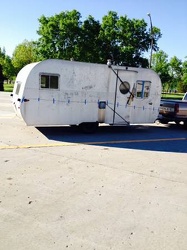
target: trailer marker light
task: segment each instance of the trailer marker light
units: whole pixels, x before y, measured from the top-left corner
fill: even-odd
[[[23,101],[26,102],[30,101],[28,100],[30,99],[25,99],[24,97]]]

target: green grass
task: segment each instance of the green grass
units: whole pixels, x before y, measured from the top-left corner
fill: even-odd
[[[4,86],[4,91],[7,92],[12,92],[14,87],[14,84],[9,84],[5,83]]]
[[[184,95],[184,93],[162,93],[161,98],[164,99],[171,99],[178,100],[182,100],[182,99]]]

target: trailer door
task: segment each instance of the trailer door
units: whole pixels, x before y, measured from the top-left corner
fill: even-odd
[[[122,124],[127,125],[132,122],[131,121],[131,109],[129,103],[131,103],[133,99],[134,93],[134,87],[136,80],[138,71],[132,70],[117,69],[115,72],[116,72],[116,85],[114,98],[114,102],[113,111],[114,109],[113,116],[113,124]]]

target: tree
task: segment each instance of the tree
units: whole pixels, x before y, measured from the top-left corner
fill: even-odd
[[[89,16],[82,24],[81,29],[81,33],[79,41],[77,45],[77,50],[76,57],[75,59],[80,61],[91,62],[96,63],[101,62],[101,50],[100,50],[102,43],[100,37],[99,37],[101,26],[98,20],[97,22],[92,16]]]
[[[35,62],[37,59],[36,52],[35,54],[36,46],[34,41],[32,41],[24,40],[23,43],[19,44],[15,49],[13,53],[12,62],[13,65],[15,69],[15,73],[17,74],[21,69],[22,68],[26,65],[30,63]]]
[[[169,68],[170,66],[168,60],[168,55],[163,51],[161,50],[156,53],[153,54],[152,63],[152,68],[159,74],[162,84],[163,89],[165,89],[168,84],[170,88],[170,86],[171,77],[169,73]]]
[[[144,61],[142,55],[143,57],[144,52],[148,51],[150,42],[149,39],[149,34],[146,30],[147,25],[144,20],[140,20],[132,19],[132,20],[122,17],[121,17],[119,21],[119,26],[121,31],[120,33],[121,41],[120,45],[122,56],[122,60],[123,62],[126,58],[128,64],[134,66],[140,66],[147,67],[149,63]]]
[[[5,49],[1,50],[1,47],[0,50],[0,91],[4,91],[4,80],[6,79],[3,73],[3,61],[5,57]]]
[[[12,59],[9,57],[11,56],[5,55],[3,59],[2,60],[2,71],[4,76],[8,81],[12,81],[15,76],[16,76],[15,69],[12,63]]]
[[[150,47],[150,35],[145,21],[136,19],[131,20],[126,17],[128,16],[119,17],[116,12],[109,11],[107,15],[103,17],[101,24],[90,15],[84,22],[80,22],[81,14],[74,9],[73,11],[62,12],[51,17],[41,16],[39,20],[40,24],[39,29],[37,32],[40,36],[37,45],[37,53],[41,59],[54,58],[65,59],[70,60],[70,58],[74,58],[75,60],[92,62],[103,63],[108,59],[112,59],[117,64],[127,64],[130,66],[139,66],[148,67],[148,60],[143,57],[144,52],[148,51]],[[161,36],[160,30],[154,26],[154,49],[157,50],[157,41]]]
[[[76,57],[77,51],[77,45],[79,41],[81,29],[80,28],[81,24],[80,20],[81,16],[79,12],[75,10],[71,11],[62,12],[51,17],[45,17],[44,15],[39,18],[40,26],[37,32],[40,37],[37,44],[37,50],[39,55],[41,59],[55,58],[59,58],[68,59]]]
[[[170,73],[172,81],[171,80],[170,87],[172,89],[176,89],[178,88],[178,84],[182,81],[182,61],[175,56],[171,58],[169,63]]]
[[[187,61],[184,61],[182,64],[182,80],[178,85],[178,90],[181,92],[187,92]]]
[[[106,46],[106,52],[111,55],[114,61],[119,64],[133,66],[137,66],[148,67],[148,60],[142,56],[147,52],[150,46],[150,36],[147,30],[147,24],[144,20],[134,19],[130,19],[126,16],[120,16],[119,18],[116,12],[110,11],[107,16],[104,16],[102,20],[101,31],[101,35],[103,42],[105,48]],[[154,50],[158,49],[157,45],[157,41],[161,36],[160,30],[154,26]]]
[[[101,40],[101,51],[100,56],[101,54],[100,61],[105,62],[107,62],[107,59],[111,59],[113,62],[114,63],[118,63],[120,60],[120,55],[118,43],[118,30],[117,23],[119,19],[116,12],[110,11],[109,10],[108,15],[106,15],[102,18],[102,22],[99,36]]]

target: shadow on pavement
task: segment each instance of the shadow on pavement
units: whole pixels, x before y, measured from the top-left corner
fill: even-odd
[[[77,143],[110,147],[141,150],[161,151],[166,152],[187,153],[187,140],[186,131],[183,126],[177,126],[173,124],[170,124],[166,126],[162,126],[156,125],[155,126],[149,125],[142,125],[120,126],[100,126],[97,132],[93,134],[85,134],[80,131],[78,127],[71,127],[67,126],[61,127],[38,127],[37,129],[50,140],[61,142]]]

